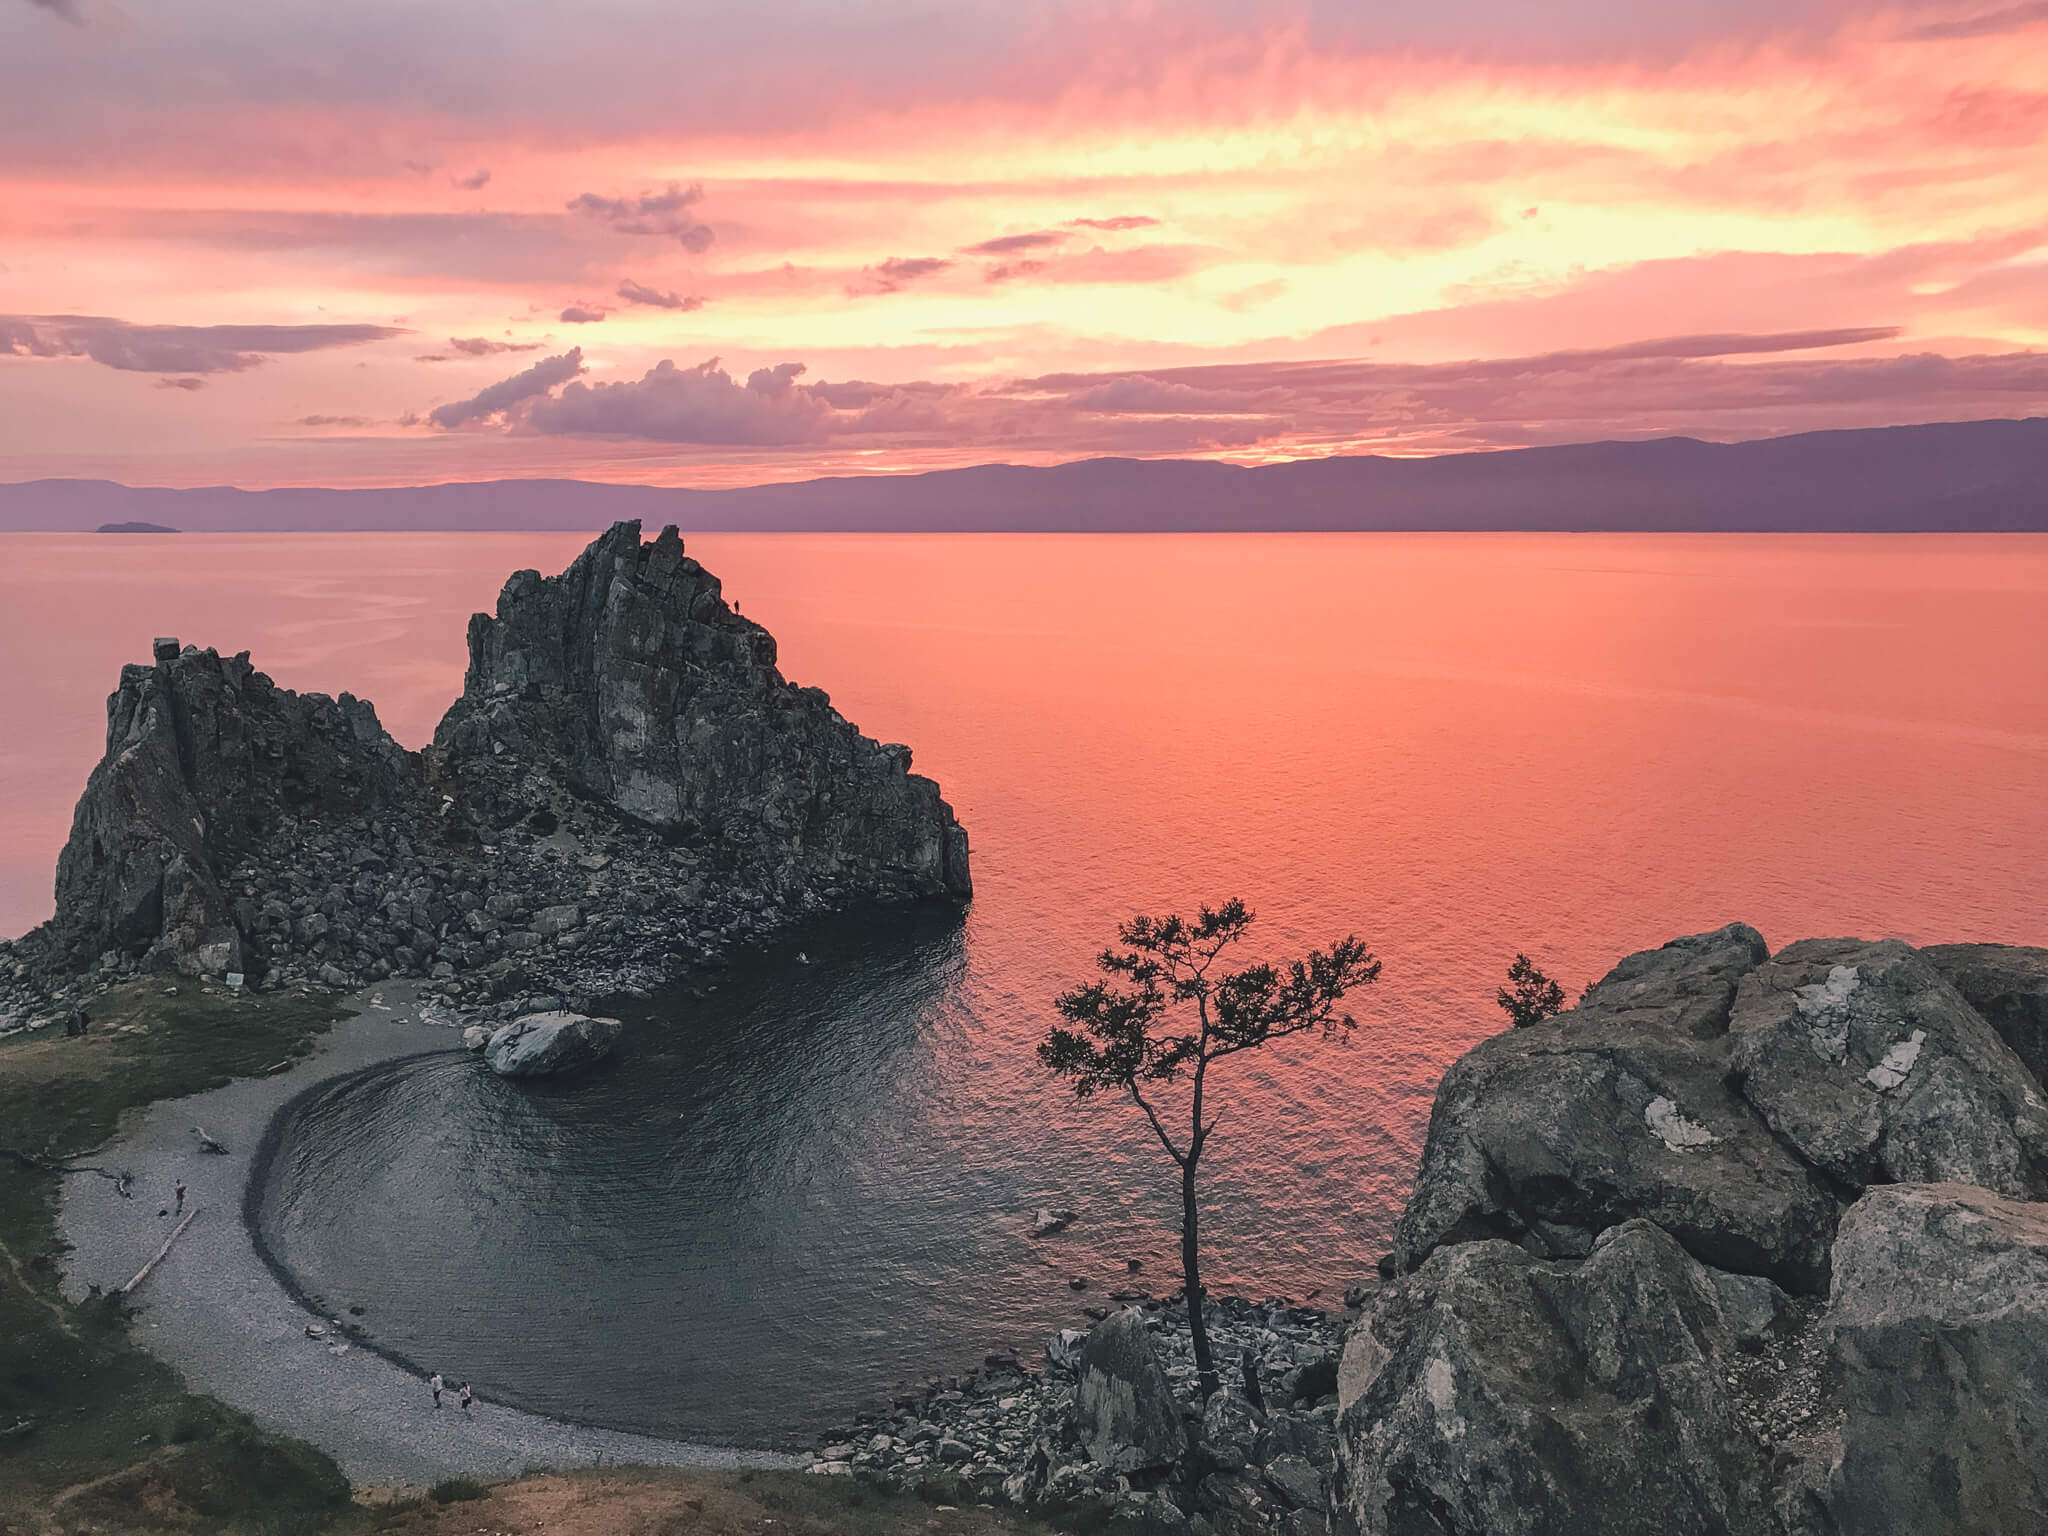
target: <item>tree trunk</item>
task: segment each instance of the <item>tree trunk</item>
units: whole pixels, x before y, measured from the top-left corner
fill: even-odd
[[[1204,1403],[1219,1389],[1220,1381],[1214,1362],[1206,1326],[1202,1290],[1199,1273],[1198,1212],[1196,1189],[1196,1158],[1192,1154],[1182,1165],[1183,1216],[1182,1251],[1185,1292],[1192,1343],[1198,1371],[1199,1389]]]

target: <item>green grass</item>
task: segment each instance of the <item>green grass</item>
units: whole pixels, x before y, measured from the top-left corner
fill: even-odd
[[[63,1179],[0,1156],[0,1536],[93,1530],[111,1532],[315,1533],[355,1522],[348,1484],[332,1461],[309,1445],[268,1435],[218,1401],[188,1392],[175,1372],[132,1344],[118,1302],[68,1304],[59,1293],[56,1213]],[[123,988],[93,1003],[93,1032],[79,1039],[48,1031],[0,1045],[0,1146],[49,1160],[99,1161],[92,1154],[111,1137],[123,1112],[156,1099],[205,1091],[302,1053],[341,1015],[331,999],[300,995],[259,999],[155,980]]]

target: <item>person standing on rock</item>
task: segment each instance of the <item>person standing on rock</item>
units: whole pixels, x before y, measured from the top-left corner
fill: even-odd
[[[175,1185],[176,1214],[182,1216],[187,1193],[187,1188],[183,1180],[178,1180]]]
[[[460,1386],[459,1399],[462,1408],[466,1416],[470,1415],[474,1399],[470,1385],[466,1381]]]
[[[442,1376],[438,1371],[430,1376],[428,1383],[432,1393],[434,1405],[437,1410],[441,1407],[441,1403],[444,1381]]]

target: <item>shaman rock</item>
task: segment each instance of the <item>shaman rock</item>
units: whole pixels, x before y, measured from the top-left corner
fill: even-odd
[[[107,950],[197,975],[252,969],[223,875],[291,819],[367,814],[417,803],[417,762],[383,730],[371,705],[344,692],[338,699],[279,688],[243,654],[226,657],[159,639],[153,666],[129,665],[109,700],[105,755],[88,780],[57,867],[55,916],[48,930],[58,964],[78,969]]]
[[[783,679],[772,635],[725,604],[718,579],[688,555],[674,527],[643,543],[637,521],[615,524],[556,578],[522,570],[508,579],[493,614],[472,619],[465,690],[435,732],[436,750],[474,794],[497,782],[515,797],[517,770],[535,767],[664,836],[712,849],[772,889],[824,878],[867,892],[923,896],[970,893],[967,839],[933,781],[909,772],[910,750],[867,739],[832,707],[825,693]]]

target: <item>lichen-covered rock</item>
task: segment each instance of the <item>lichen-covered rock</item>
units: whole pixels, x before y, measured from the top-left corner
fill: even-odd
[[[1450,1246],[1392,1286],[1348,1340],[1341,1370],[1336,1502],[1361,1536],[1639,1536],[1649,1532],[1719,1536],[1777,1531],[1770,1493],[1771,1455],[1751,1429],[1728,1376],[1754,1318],[1734,1317],[1712,1275],[1654,1224],[1636,1220],[1610,1230],[1582,1262],[1545,1262],[1497,1240]]]
[[[1829,1312],[1832,1351],[1845,1411],[1841,1460],[1830,1487],[1831,1512],[1842,1536],[1912,1536],[1935,1532],[2005,1533],[2048,1530],[2048,1206],[2014,1201],[1965,1184],[1930,1184],[1874,1188],[1848,1210],[1837,1238]]]
[[[483,1048],[485,1062],[499,1075],[518,1078],[558,1075],[588,1067],[610,1055],[624,1029],[620,1020],[557,1010],[526,1015],[492,1033]]]
[[[288,819],[412,808],[418,797],[417,762],[384,732],[371,705],[345,693],[337,699],[278,688],[242,654],[231,657],[159,640],[155,665],[125,667],[109,705],[105,756],[89,778],[57,867],[56,914],[44,935],[56,964],[76,969],[109,950],[195,974],[249,970],[248,942],[222,878],[235,860],[270,837]]]
[[[1583,1257],[1602,1231],[1639,1216],[1654,1220],[1703,1262],[1728,1270],[1765,1275],[1796,1291],[1822,1291],[1839,1203],[1823,1181],[1782,1146],[1748,1104],[1728,1087],[1730,1044],[1725,1030],[1738,985],[1767,952],[1755,930],[1739,924],[1626,958],[1570,1012],[1547,1024],[1508,1031],[1482,1042],[1452,1067],[1440,1084],[1413,1193],[1395,1233],[1397,1265],[1412,1271],[1442,1245],[1498,1236],[1542,1256]]]
[[[2032,1074],[2037,1084],[2048,1085],[2048,949],[1996,944],[1953,944],[1923,947],[1919,953],[1942,974],[1999,1035]]]
[[[777,670],[774,638],[723,602],[719,580],[688,556],[674,527],[643,543],[637,521],[614,525],[556,578],[522,570],[507,581],[495,614],[472,619],[465,691],[436,730],[435,749],[476,794],[507,780],[521,765],[544,765],[571,787],[668,836],[717,848],[777,885],[807,874],[916,895],[969,893],[967,840],[933,781],[910,773],[910,750],[869,740],[832,708],[824,692],[787,682]]]
[[[1159,1362],[1142,1312],[1130,1308],[1112,1314],[1092,1328],[1080,1354],[1071,1426],[1095,1461],[1124,1473],[1171,1465],[1186,1447],[1186,1437],[1171,1384]]]
[[[1734,1044],[1732,1064],[1743,1094],[1783,1140],[1805,1160],[1854,1190],[1879,1182],[1967,1182],[2026,1199],[2048,1197],[2048,1109],[2029,1072],[1993,1029],[1923,957],[1901,942],[1807,940],[1791,946],[1745,977],[1728,1027]]]

